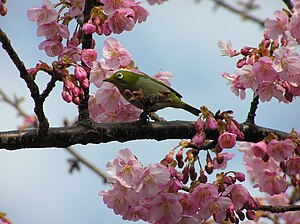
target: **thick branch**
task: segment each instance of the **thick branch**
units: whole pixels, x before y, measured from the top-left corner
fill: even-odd
[[[263,211],[268,211],[272,213],[283,213],[293,211],[299,211],[300,209],[300,205],[296,205],[280,206],[263,205],[259,205],[261,206],[257,209]]]
[[[124,142],[132,140],[145,139],[163,140],[168,139],[191,139],[195,133],[194,122],[184,121],[171,121],[169,122],[151,122],[144,124],[138,122],[107,124],[100,124],[96,123],[86,124],[76,124],[68,127],[54,128],[50,128],[46,136],[39,136],[36,129],[19,131],[19,130],[4,132],[0,132],[0,148],[4,149],[13,150],[24,148],[41,148],[52,147],[65,148],[77,144],[81,144],[85,145],[91,143],[95,144],[115,141]],[[281,138],[287,137],[288,133],[248,124],[247,123],[239,125],[245,136],[245,141],[257,142],[263,139],[271,132],[276,134]],[[207,137],[215,140],[218,136],[218,132],[207,133]]]
[[[33,79],[28,73],[24,64],[20,59],[18,55],[13,48],[8,38],[1,28],[0,29],[0,41],[2,44],[3,49],[7,52],[9,56],[19,71],[20,73],[20,77],[25,81],[27,86],[31,93],[31,97],[33,98],[35,105],[35,106],[34,110],[37,116],[39,123],[39,128],[40,134],[45,134],[49,128],[49,124],[43,110],[43,101],[39,93],[39,89],[37,85],[34,81]]]

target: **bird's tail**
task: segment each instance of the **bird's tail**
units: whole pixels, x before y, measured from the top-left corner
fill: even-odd
[[[195,116],[199,116],[201,112],[200,111],[200,110],[189,105],[185,103],[182,105],[182,109],[183,109],[195,115]]]

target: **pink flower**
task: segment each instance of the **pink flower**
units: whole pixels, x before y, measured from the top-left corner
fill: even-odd
[[[274,171],[271,171],[267,169],[264,169],[262,173],[259,175],[258,182],[254,187],[259,187],[259,190],[263,192],[265,192],[271,195],[278,194],[285,192],[288,186],[287,181],[286,183],[285,179],[280,176],[279,176],[278,172]]]
[[[54,57],[60,55],[63,51],[63,46],[61,42],[57,40],[46,40],[42,42],[41,42],[38,47],[41,50],[45,50],[46,54],[50,57]]]
[[[170,84],[169,79],[173,79],[174,77],[170,72],[166,71],[162,71],[160,70],[157,74],[152,77],[164,83],[169,86],[171,86],[171,82]]]
[[[229,149],[234,147],[236,143],[236,139],[237,135],[233,133],[225,132],[223,133],[219,136],[218,141],[219,144],[222,149],[227,148]]]
[[[218,196],[218,188],[216,185],[207,183],[208,184],[202,184],[201,182],[198,186],[197,185],[191,194],[191,197],[192,199],[195,203],[195,205],[197,208],[201,208],[205,206],[214,198]]]
[[[239,54],[239,52],[236,52],[238,51],[232,49],[232,44],[230,40],[226,42],[227,41],[223,41],[219,40],[218,45],[220,49],[222,57],[223,56],[228,56],[233,57]]]
[[[133,5],[135,4],[133,0],[101,0],[101,4],[102,2],[104,6],[103,7],[105,14],[109,15],[113,14],[115,10],[124,8],[128,8]]]
[[[114,14],[110,16],[107,22],[108,23],[108,27],[113,33],[118,34],[122,33],[124,30],[129,31],[133,29],[135,23],[134,18],[134,12],[132,9],[126,8],[121,8],[123,9],[118,9],[114,11]]]
[[[110,69],[105,63],[104,59],[100,59],[92,62],[93,66],[91,68],[90,75],[90,79],[91,83],[93,83],[96,87],[100,88],[102,86],[103,82],[103,80],[109,76],[111,72],[109,71]]]
[[[199,132],[197,132],[193,137],[191,140],[191,143],[196,145],[197,147],[201,147],[203,145],[206,138],[206,136],[205,132],[201,131]]]
[[[63,24],[59,24],[56,22],[50,22],[52,23],[43,24],[39,26],[38,25],[37,34],[39,36],[44,36],[48,39],[53,39],[61,37],[62,38],[68,39],[70,35],[68,28],[68,27]]]
[[[292,36],[296,38],[298,44],[300,44],[300,31],[299,33],[300,27],[300,11],[299,11],[296,13],[292,14],[291,21],[290,19],[291,23],[291,29],[290,31]]]
[[[47,23],[55,22],[58,18],[58,14],[52,4],[49,0],[43,0],[42,6],[40,7],[31,7],[27,12],[27,17],[28,17],[30,21],[37,21],[38,25],[41,25]]]
[[[271,195],[266,195],[265,198],[267,202],[271,205],[276,206],[282,206],[289,205],[290,198],[289,200],[289,195],[285,192],[286,193],[282,193],[277,195],[269,196]]]
[[[255,78],[253,70],[253,66],[249,65],[245,65],[240,69],[236,70],[235,73],[238,77],[238,82],[237,80],[236,86],[240,88],[250,88],[254,91],[257,89],[258,85],[258,84]]]
[[[253,144],[251,148],[251,151],[252,149],[254,155],[257,157],[259,157],[263,159],[266,158],[267,154],[267,144],[263,141],[259,141],[261,142],[255,143]]]
[[[289,27],[289,19],[286,13],[280,10],[278,10],[274,12],[276,19],[271,19],[267,18],[265,22],[265,26],[267,29],[265,32],[265,36],[270,39],[274,39],[273,40],[277,39],[278,35],[283,34]]]
[[[296,175],[300,173],[300,157],[294,158],[295,157],[291,157],[288,159],[287,168],[287,173],[290,175]]]
[[[132,186],[138,181],[139,181],[138,177],[139,175],[142,171],[144,169],[129,149],[124,149],[119,151],[116,158],[112,160],[106,165],[107,171],[112,177],[120,181],[121,184],[128,187]]]
[[[274,158],[275,160],[279,162],[283,161],[289,157],[290,157],[293,155],[294,149],[293,143],[291,139],[286,139],[283,141],[279,141],[275,139],[274,139],[270,141],[267,146],[267,151],[269,156]]]
[[[135,21],[139,22],[137,23],[141,23],[145,21],[146,21],[147,17],[149,16],[149,12],[144,8],[138,5],[140,3],[136,3],[136,4],[130,7],[134,12],[134,17]]]
[[[255,96],[259,96],[260,100],[263,102],[268,101],[266,102],[270,101],[272,97],[274,97],[278,99],[279,101],[288,102],[283,95],[283,92],[286,90],[280,86],[276,84],[269,82],[264,82],[262,83],[261,83],[255,93]]]
[[[216,197],[208,202],[204,207],[199,210],[196,216],[197,218],[205,221],[212,216],[216,222],[220,222],[224,219],[226,218],[226,210],[229,209],[232,204],[230,198],[226,197]]]
[[[181,203],[183,210],[182,214],[185,215],[194,215],[198,209],[195,205],[195,203],[192,198],[190,194],[178,192],[179,202]]]
[[[92,68],[93,64],[93,63],[91,62],[96,61],[97,57],[97,51],[93,49],[86,49],[82,51],[81,60],[90,68]]]
[[[91,117],[94,121],[96,117],[100,114],[104,112],[104,109],[102,105],[98,104],[94,95],[90,95],[88,102],[88,109],[90,117]]]
[[[295,51],[288,48],[281,47],[281,48],[276,49],[274,52],[275,57],[274,62],[275,69],[276,69],[280,78],[285,81],[294,82],[300,85],[300,58],[299,54]]]
[[[231,75],[228,73],[225,72],[222,74],[223,78],[227,79],[229,81],[228,84],[230,85],[231,89],[231,90],[236,96],[240,96],[240,97],[242,100],[245,99],[246,95],[245,91],[245,87],[240,86],[239,81],[239,77],[237,76]]]
[[[143,207],[145,206],[137,205],[135,206],[130,206],[129,208],[124,214],[122,218],[122,219],[126,220],[135,221],[144,220],[142,221],[148,222],[150,218],[150,212],[149,208]]]
[[[150,223],[169,224],[173,224],[179,222],[182,217],[182,207],[180,203],[177,195],[172,193],[160,193],[152,200],[150,206],[151,206],[150,213]]]
[[[235,184],[228,186],[222,194],[222,196],[224,196],[229,195],[229,196],[231,199],[235,209],[241,209],[244,205],[244,204],[250,200],[250,195],[246,188],[239,184]]]
[[[170,173],[169,171],[164,165],[160,164],[149,164],[143,171],[139,177],[138,176],[139,181],[136,186],[136,188],[137,192],[141,193],[146,197],[153,197],[159,193],[160,191],[160,187],[169,183],[170,179]]]
[[[90,22],[83,24],[82,30],[86,33],[84,34],[91,34],[95,33],[97,28],[96,25]]]
[[[69,13],[72,18],[74,18],[82,15],[84,8],[85,4],[85,0],[67,0],[71,5],[71,7],[69,9]]]
[[[103,56],[107,58],[106,64],[111,68],[117,68],[120,66],[121,66],[125,67],[131,63],[131,55],[120,43],[120,42],[115,39],[111,37],[109,37],[104,41]]]
[[[258,62],[254,63],[253,67],[254,75],[256,79],[258,82],[267,81],[274,81],[277,76],[277,73],[273,67],[273,62],[270,58],[265,56],[258,59]]]
[[[221,164],[220,165],[217,161],[217,160],[216,156],[213,160],[213,165],[214,169],[219,169],[223,170],[226,169],[227,165],[227,162],[232,159],[235,155],[236,154],[230,153],[222,153],[223,157],[223,160]]]
[[[121,215],[125,214],[128,210],[129,209],[129,205],[127,199],[126,199],[128,188],[127,188],[118,182],[116,182],[116,183],[112,185],[112,189],[108,191],[102,191],[98,194],[101,196],[103,196],[103,200],[107,207],[113,209],[114,213],[118,215],[121,214]]]

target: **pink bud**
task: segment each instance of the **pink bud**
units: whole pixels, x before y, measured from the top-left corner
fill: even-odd
[[[206,119],[206,123],[211,130],[213,130],[217,129],[218,125],[218,123],[213,116],[209,116],[207,120]]]
[[[241,182],[245,181],[245,175],[243,173],[239,172],[234,172],[234,174],[237,180]]]
[[[80,82],[81,87],[84,88],[88,88],[90,83],[90,82],[87,78],[83,80]]]
[[[87,75],[87,74],[86,70],[82,67],[81,66],[77,66],[74,71],[74,75],[77,80],[81,81],[85,79],[86,79]]]
[[[64,88],[68,91],[72,91],[74,89],[75,85],[73,82],[68,79],[65,79],[64,82]]]
[[[67,91],[64,90],[62,93],[62,97],[64,100],[65,101],[68,103],[72,102],[72,98],[71,94]]]
[[[197,147],[201,147],[203,145],[206,138],[206,134],[202,131],[201,132],[197,132],[193,137],[191,140],[191,143],[196,145]]]
[[[79,105],[80,101],[80,98],[78,97],[73,97],[72,102],[77,105]]]
[[[86,33],[84,34],[92,34],[96,32],[96,25],[92,23],[88,22],[88,23],[83,24],[82,30]]]
[[[102,25],[102,29],[105,36],[106,35],[107,36],[111,34],[111,30],[109,29],[107,21]]]

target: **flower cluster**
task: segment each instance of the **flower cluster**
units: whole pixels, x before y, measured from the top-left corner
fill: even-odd
[[[5,5],[6,1],[7,0],[1,0],[0,3],[0,14],[1,16],[5,16],[7,13],[7,9]]]
[[[246,216],[250,219],[254,219],[254,214],[253,209],[257,209],[257,204],[250,195],[248,191],[240,184],[235,184],[236,180],[244,181],[239,172],[232,175],[221,173],[213,184],[209,183],[201,183],[196,180],[186,192],[181,192],[183,176],[172,165],[152,164],[143,167],[129,149],[124,149],[119,151],[116,158],[110,161],[107,165],[107,171],[112,177],[108,179],[111,184],[111,189],[107,191],[101,191],[99,196],[103,196],[104,203],[118,215],[121,215],[123,219],[132,221],[143,220],[150,223],[163,224],[186,223],[197,223],[207,220],[212,217],[217,222],[224,220],[229,220],[232,222],[245,219],[245,214],[241,211],[246,208]]]
[[[110,37],[104,41],[104,45],[102,53],[105,58],[98,60],[94,57],[90,56],[84,59],[86,64],[91,65],[90,80],[98,89],[95,94],[90,96],[89,103],[89,107],[90,117],[97,122],[121,122],[137,120],[142,110],[134,106],[124,99],[116,87],[112,84],[104,82],[102,81],[116,71],[122,69],[134,70],[135,72],[139,72],[131,58],[131,54],[115,39]],[[153,77],[168,84],[169,84],[168,79],[173,77],[169,72],[160,72]]]
[[[234,76],[224,72],[223,77],[229,81],[232,91],[243,100],[246,96],[245,89],[249,88],[259,97],[262,102],[266,101],[270,101],[273,96],[280,101],[287,103],[292,101],[295,96],[300,96],[300,56],[295,49],[300,43],[300,1],[295,1],[296,4],[292,12],[282,11],[277,10],[274,14],[276,19],[266,19],[265,24],[266,29],[264,34],[264,38],[257,48],[245,46],[239,51],[233,50],[231,42],[219,41],[219,46],[223,54],[232,57],[239,55],[244,56],[237,63],[238,70],[236,70]]]
[[[148,15],[148,11],[144,8],[140,6],[140,2],[136,2],[133,0],[127,1],[129,0],[101,0],[102,6],[95,7],[91,12],[91,16],[89,21],[83,25],[83,30],[88,34],[92,34],[95,32],[100,35],[102,34],[106,35],[110,35],[112,33],[119,34],[123,32],[124,30],[128,31],[132,30],[134,26],[137,22],[140,23],[146,21]]]
[[[263,140],[257,143],[241,143],[239,148],[244,154],[244,162],[248,172],[255,182],[255,187],[259,187],[260,191],[268,193],[270,195],[274,195],[282,193],[286,191],[288,187],[288,180],[287,178],[289,175],[291,184],[296,187],[300,188],[300,147],[296,132],[292,132],[291,137],[284,140],[280,140],[274,135],[270,135]]]

